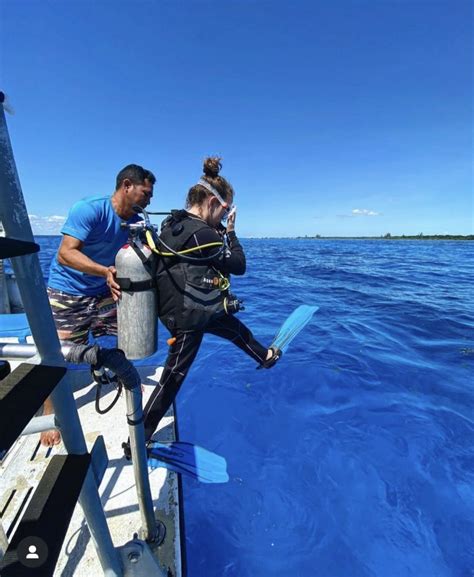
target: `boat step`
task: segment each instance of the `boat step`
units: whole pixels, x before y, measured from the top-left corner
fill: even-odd
[[[38,252],[40,249],[39,245],[33,242],[25,241],[17,239],[2,237],[0,237],[0,259],[3,259],[21,256]]]
[[[38,576],[45,577],[52,576],[75,507],[91,462],[91,455],[87,453],[83,455],[57,455],[53,456],[10,542],[5,555],[0,565],[0,574],[4,577],[13,577]],[[38,562],[33,558],[28,559],[27,554],[33,547],[33,554],[38,557]]]
[[[66,367],[61,367],[42,365],[35,365],[28,363],[22,363],[11,373],[0,382],[0,460],[6,454],[26,426],[66,373]]]

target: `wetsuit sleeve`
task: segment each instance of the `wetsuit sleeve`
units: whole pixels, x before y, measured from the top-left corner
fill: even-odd
[[[246,257],[235,231],[230,231],[227,235],[228,246],[226,250],[231,252],[228,259],[225,258],[226,253],[224,251],[223,262],[224,267],[228,265],[232,259],[232,267],[235,270],[221,270],[221,272],[239,275],[243,275],[246,270]]]
[[[244,275],[246,268],[246,260],[244,252],[235,232],[230,232],[227,236],[227,246],[221,255],[211,262],[221,273],[225,274]],[[192,244],[196,246],[214,242],[222,242],[223,238],[218,232],[211,228],[206,228],[199,231],[193,235]],[[203,257],[208,257],[215,253],[218,247],[211,247],[206,249],[202,249],[200,252]]]
[[[79,201],[71,208],[66,221],[61,230],[61,233],[71,236],[81,241],[85,241],[90,233],[95,227],[97,225],[98,217],[97,212],[91,204],[83,201]]]

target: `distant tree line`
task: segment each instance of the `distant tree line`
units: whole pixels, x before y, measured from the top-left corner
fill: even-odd
[[[393,239],[398,240],[402,239],[413,240],[474,240],[474,235],[424,235],[422,232],[417,235],[408,235],[394,236],[388,233],[380,237],[386,239]]]
[[[318,234],[313,236],[295,237],[301,239],[346,239],[369,240],[379,239],[390,240],[474,240],[474,235],[427,235],[420,233],[417,235],[404,235],[398,236],[387,233],[379,237],[367,236],[352,237],[334,236],[322,236]]]

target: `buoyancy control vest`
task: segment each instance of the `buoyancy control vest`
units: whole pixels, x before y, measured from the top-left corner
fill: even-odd
[[[208,258],[202,258],[203,262],[185,262],[177,256],[161,257],[157,275],[158,297],[158,308],[160,320],[169,329],[172,334],[177,330],[202,330],[214,316],[224,313],[224,300],[228,291],[220,289],[222,276],[210,263]],[[160,234],[160,238],[165,245],[177,252],[185,248],[190,238],[201,230],[209,228],[207,224],[199,219],[190,217],[186,210],[173,210],[170,216],[163,222]],[[198,256],[195,251],[192,256]]]

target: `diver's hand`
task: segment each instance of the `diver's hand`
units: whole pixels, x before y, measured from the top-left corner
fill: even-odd
[[[112,297],[115,302],[120,299],[121,293],[120,287],[116,281],[116,276],[117,272],[115,266],[110,266],[107,268],[106,279],[107,285],[109,286],[112,296]]]
[[[226,231],[227,233],[235,231],[235,227],[236,213],[237,207],[234,206],[230,212],[227,217],[227,224]]]

